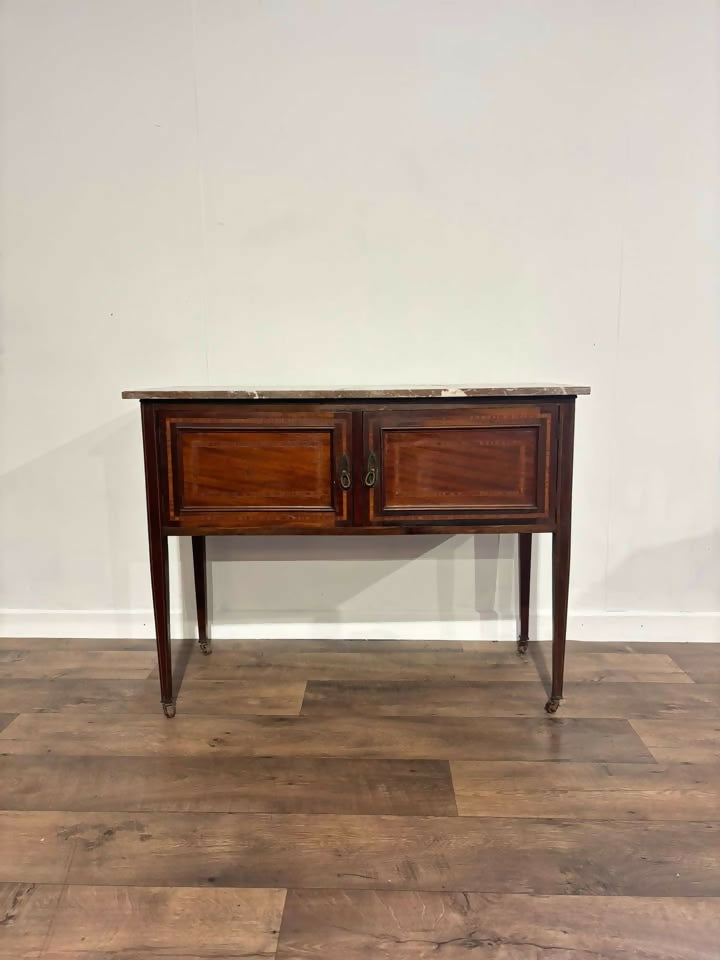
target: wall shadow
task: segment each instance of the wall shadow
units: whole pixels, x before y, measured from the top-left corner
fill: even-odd
[[[215,586],[215,596],[230,597],[234,591],[252,590],[252,584],[243,581],[243,573],[256,577],[255,565],[268,564],[268,576],[277,576],[276,589],[290,592],[288,581],[296,572],[312,585],[313,597],[311,609],[290,604],[286,609],[275,603],[268,615],[275,622],[362,622],[368,625],[368,640],[377,637],[371,626],[376,620],[442,622],[458,618],[459,593],[466,593],[470,583],[474,588],[474,600],[465,595],[465,614],[482,621],[496,621],[515,609],[515,538],[492,535],[468,535],[442,536],[429,534],[406,536],[301,536],[208,538],[208,562],[213,572],[209,579]],[[422,559],[434,565],[434,573],[427,567],[423,568],[420,604],[409,606],[410,588],[405,580],[401,584],[402,600],[393,604],[391,577],[402,574],[406,565]],[[263,608],[260,603],[249,609],[245,606],[212,606],[214,622],[223,626],[253,623]],[[379,611],[377,602],[365,613],[356,602],[350,612],[342,610],[343,604],[386,582],[387,600]],[[432,616],[427,613],[427,589],[434,576],[435,584]],[[472,577],[465,569],[461,584],[458,580],[459,563],[473,562]],[[304,564],[325,570],[325,580],[315,580]]]

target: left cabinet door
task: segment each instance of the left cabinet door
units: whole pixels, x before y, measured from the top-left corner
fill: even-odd
[[[352,523],[351,416],[349,412],[314,405],[291,406],[232,402],[193,404],[163,404],[157,411],[159,457],[165,482],[162,492],[165,532],[180,531],[247,533],[284,529],[303,532],[321,531]]]

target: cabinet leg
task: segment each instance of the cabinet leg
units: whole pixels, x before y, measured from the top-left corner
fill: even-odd
[[[157,532],[151,531],[149,541],[152,590],[161,696],[161,701],[165,715],[171,717],[175,715],[175,706],[173,696],[173,689],[169,621],[168,549],[168,541],[166,537]]]
[[[519,583],[520,629],[517,644],[519,653],[524,655],[527,651],[529,640],[529,608],[531,567],[532,533],[518,533]]]
[[[192,536],[192,547],[195,591],[199,644],[203,654],[208,655],[212,652],[207,627],[207,584],[206,561],[206,542],[204,536]]]
[[[552,679],[551,696],[545,708],[548,713],[557,712],[563,693],[564,667],[567,624],[570,558],[570,530],[568,524],[553,532],[552,570],[553,580],[552,588],[553,600]]]

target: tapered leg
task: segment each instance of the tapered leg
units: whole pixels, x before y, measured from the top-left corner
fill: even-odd
[[[518,639],[518,651],[521,655],[527,652],[529,640],[529,610],[532,542],[532,533],[518,533],[519,572],[520,629]]]
[[[208,656],[211,652],[211,645],[208,637],[207,622],[207,585],[206,562],[206,545],[204,536],[192,536],[192,546],[195,590],[199,643],[203,654]]]
[[[151,577],[161,696],[161,701],[165,715],[172,718],[175,714],[175,705],[173,697],[172,671],[169,624],[168,547],[167,537],[151,530],[150,535],[150,555]]]
[[[153,402],[141,401],[141,408],[146,487],[150,567],[162,708],[167,717],[175,717],[175,704],[173,694],[172,667],[170,643],[169,613],[168,540],[162,532],[160,487],[158,461],[157,406]]]
[[[563,695],[563,688],[569,589],[571,542],[571,515],[574,425],[574,398],[561,405],[559,412],[558,475],[557,500],[557,525],[553,533],[552,564],[553,628],[552,653],[552,682],[551,695],[545,706],[547,713],[556,713]]]
[[[553,535],[553,553],[552,564],[553,584],[552,588],[553,602],[552,678],[551,696],[545,707],[548,713],[556,712],[562,699],[567,625],[570,558],[570,531],[566,528],[556,531]]]

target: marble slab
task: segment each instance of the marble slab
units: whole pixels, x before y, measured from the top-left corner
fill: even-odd
[[[522,397],[573,396],[590,394],[590,387],[559,384],[498,384],[494,385],[435,385],[328,387],[286,387],[266,386],[254,388],[246,387],[165,387],[122,391],[123,399],[154,400],[328,400],[373,399],[507,397],[518,396]]]

